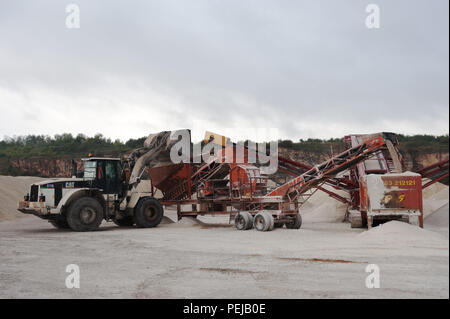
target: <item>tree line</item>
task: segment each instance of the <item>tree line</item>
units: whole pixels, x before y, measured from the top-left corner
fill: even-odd
[[[429,135],[407,135],[397,134],[400,151],[414,155],[422,153],[444,153],[449,151],[449,134],[439,136]],[[279,146],[284,148],[313,153],[325,153],[330,154],[330,150],[335,154],[345,150],[344,138],[318,139],[310,139],[305,140],[301,139],[297,142],[293,142],[292,140],[283,140],[279,141]]]
[[[101,134],[97,134],[93,137],[89,137],[83,134],[79,134],[75,136],[69,133],[65,133],[58,135],[51,136],[43,135],[32,135],[13,137],[7,137],[0,141],[0,157],[19,158],[24,159],[38,157],[52,158],[63,157],[85,157],[90,153],[96,156],[119,156],[132,150],[143,146],[145,137],[137,139],[130,139],[124,143],[118,139],[113,141],[109,138],[105,137]]]
[[[18,158],[23,159],[39,157],[51,158],[84,157],[91,153],[95,156],[120,156],[137,148],[142,147],[146,137],[134,139],[130,139],[125,142],[118,140],[113,140],[100,134],[90,137],[83,134],[79,134],[75,136],[69,133],[65,133],[52,136],[44,135],[31,135],[11,137],[6,137],[0,140],[0,158]],[[444,152],[448,152],[449,146],[449,135],[434,136],[432,135],[405,135],[399,134],[398,138],[401,151],[413,154]],[[278,140],[279,147],[299,151],[314,153],[330,154],[332,152],[336,154],[345,150],[344,138],[318,139],[310,139],[301,139],[295,142],[291,140]]]

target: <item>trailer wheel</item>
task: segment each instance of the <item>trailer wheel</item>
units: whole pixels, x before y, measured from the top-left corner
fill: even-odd
[[[253,217],[249,212],[243,211],[245,212],[239,212],[235,217],[235,227],[239,230],[247,230],[252,228],[253,226]]]
[[[133,226],[135,222],[133,216],[126,216],[120,219],[114,219],[113,222],[118,226],[122,227]]]
[[[68,224],[72,230],[81,232],[86,231],[93,231],[98,229],[103,219],[103,208],[99,202],[95,199],[91,197],[81,197],[71,204],[67,213],[67,220]]]
[[[363,221],[361,217],[355,216],[351,216],[350,218],[351,228],[362,228],[363,226]]]
[[[70,229],[70,227],[68,223],[65,215],[58,215],[51,219],[50,218],[49,223],[58,229]]]
[[[163,215],[163,208],[159,201],[152,197],[147,197],[142,199],[141,199],[135,209],[135,218],[136,226],[142,228],[147,228],[156,227],[161,222]]]
[[[262,212],[267,216],[267,218],[269,221],[269,226],[268,231],[272,231],[275,227],[275,222],[274,218],[270,212],[266,211]]]
[[[264,211],[262,211],[255,216],[253,224],[255,229],[259,231],[269,231],[273,230],[274,226],[274,219],[272,215]]]
[[[285,223],[286,227],[286,228],[291,229],[299,229],[301,227],[302,223],[302,219],[300,214],[297,214],[292,221],[288,222]]]

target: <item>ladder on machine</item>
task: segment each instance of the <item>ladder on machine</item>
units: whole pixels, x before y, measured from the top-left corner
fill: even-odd
[[[421,174],[423,179],[425,179],[422,188],[425,188],[435,183],[440,181],[449,176],[449,160],[447,157],[447,159],[422,168],[415,173]]]
[[[355,147],[349,149],[314,167],[286,183],[278,187],[268,194],[267,196],[283,196],[289,199],[290,202],[297,201],[302,205],[313,195],[312,188],[320,187],[320,185],[328,179],[334,177],[339,173],[366,159],[380,150],[386,147],[386,144],[389,140],[390,136],[383,133]]]

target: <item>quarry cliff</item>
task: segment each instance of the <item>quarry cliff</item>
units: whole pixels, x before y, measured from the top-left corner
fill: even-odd
[[[15,158],[11,158],[6,161],[3,158],[3,166],[0,171],[0,175],[21,175],[47,177],[70,177],[72,170],[72,158],[76,162],[79,169],[81,168],[81,159],[68,157],[58,159],[46,157],[34,157],[25,159]],[[410,153],[403,152],[405,167],[406,170],[413,171],[449,157],[449,152],[416,153],[418,152]],[[325,161],[331,156],[330,152],[312,152],[295,150],[279,147],[279,154],[290,159],[312,165]]]

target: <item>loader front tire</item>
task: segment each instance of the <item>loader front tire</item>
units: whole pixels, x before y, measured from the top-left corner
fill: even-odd
[[[94,198],[90,197],[81,197],[73,202],[70,206],[67,213],[67,220],[68,224],[72,230],[81,232],[90,231],[94,231],[98,229],[103,219],[103,208],[99,202],[99,201]]]
[[[135,214],[134,219],[137,227],[142,228],[149,228],[158,226],[162,219],[164,211],[162,206],[158,200],[152,197],[146,197],[141,199],[135,209]]]

